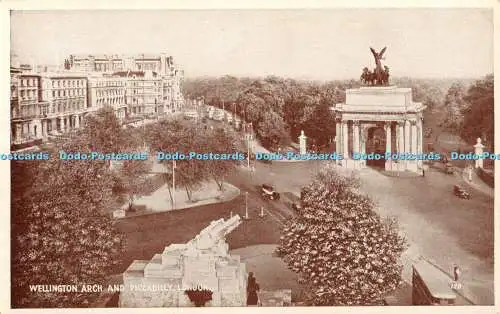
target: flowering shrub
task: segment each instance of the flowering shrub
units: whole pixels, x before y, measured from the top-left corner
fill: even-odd
[[[378,305],[385,295],[393,290],[400,284],[402,265],[397,261],[406,247],[406,241],[398,233],[397,226],[394,220],[383,221],[373,210],[374,204],[368,197],[358,193],[359,181],[356,177],[347,177],[337,174],[334,169],[323,169],[309,186],[302,188],[303,208],[297,217],[285,225],[278,249],[280,255],[292,270],[300,274],[300,281],[309,285],[307,300],[311,305]]]
[[[17,161],[12,163],[12,256],[12,307],[87,307],[100,294],[80,291],[83,284],[95,285],[104,284],[107,275],[120,263],[123,244],[123,237],[114,226],[110,216],[103,213],[105,206],[112,198],[112,177],[104,162],[92,161],[63,161],[53,157],[46,161],[31,162],[27,161]],[[80,290],[76,292],[40,292],[30,291],[30,285],[76,285]],[[79,148],[67,151],[80,151]]]

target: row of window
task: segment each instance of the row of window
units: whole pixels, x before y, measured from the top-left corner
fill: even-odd
[[[53,80],[52,83],[52,88],[69,87],[85,87],[85,84],[83,79],[72,79],[68,80]]]
[[[32,99],[36,99],[37,94],[37,90],[21,90],[20,93],[20,97],[23,99],[21,100]]]
[[[98,87],[113,87],[124,86],[126,85],[124,81],[98,81],[95,86]]]
[[[58,97],[75,96],[84,96],[85,94],[85,89],[80,89],[76,90],[64,90],[52,91],[52,97],[54,98]]]
[[[124,97],[115,97],[113,98],[108,98],[98,99],[96,103],[98,107],[104,105],[125,104],[125,100]]]
[[[26,79],[21,79],[20,81],[21,87],[27,86],[30,87],[34,87],[38,86],[38,79],[34,78],[30,78]]]
[[[97,97],[108,96],[114,96],[121,95],[125,95],[125,90],[119,89],[114,89],[112,90],[100,90],[96,91],[96,93]]]

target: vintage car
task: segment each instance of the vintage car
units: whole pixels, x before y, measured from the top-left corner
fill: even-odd
[[[280,198],[280,194],[277,192],[275,190],[273,186],[266,184],[262,184],[261,189],[261,194],[262,198],[272,200],[279,200]]]
[[[470,194],[466,191],[460,186],[458,185],[454,185],[453,190],[454,194],[459,197],[463,199],[469,199],[471,198]]]

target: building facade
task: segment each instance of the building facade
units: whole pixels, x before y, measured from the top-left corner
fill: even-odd
[[[127,105],[126,101],[127,79],[116,75],[104,76],[88,76],[88,88],[87,92],[88,98],[88,103],[87,107],[89,112],[94,112],[104,107],[112,107],[114,110],[116,115],[121,122],[127,117]]]
[[[184,100],[182,93],[183,73],[166,54],[156,55],[141,54],[135,56],[101,55],[77,56],[71,55],[64,63],[65,70],[57,69],[58,71],[48,72],[48,67],[31,67],[39,71],[32,72],[28,65],[15,67],[11,67],[11,143],[17,146],[46,140],[53,136],[57,136],[78,129],[82,124],[84,116],[107,106],[111,106],[120,120],[130,117],[156,117],[181,110]]]
[[[140,54],[136,55],[70,55],[67,60],[67,69],[74,71],[95,72],[108,72],[131,71],[150,71],[155,72],[161,76],[168,76],[173,69],[174,66],[172,57],[165,54],[156,55],[144,54]]]
[[[42,100],[48,104],[48,109],[44,116],[44,120],[42,121],[43,137],[50,135],[56,135],[74,130],[79,128],[88,109],[87,94],[87,77],[77,73],[63,72],[65,73],[45,73],[41,76],[42,96]]]

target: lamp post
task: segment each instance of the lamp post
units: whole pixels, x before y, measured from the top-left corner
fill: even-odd
[[[249,219],[248,208],[248,192],[245,192],[245,219]]]
[[[172,188],[172,209],[175,209],[175,174],[176,162],[177,161],[173,160],[172,173]]]

